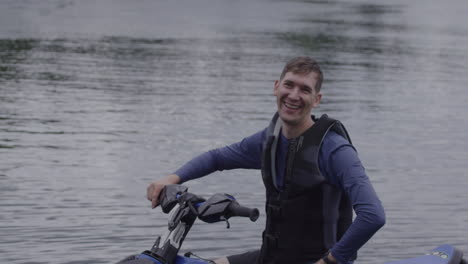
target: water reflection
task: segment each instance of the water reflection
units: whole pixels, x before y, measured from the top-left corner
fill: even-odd
[[[37,45],[39,41],[30,39],[0,39],[0,82],[4,82],[4,80],[9,80],[20,79],[21,77],[20,65],[26,60],[30,51]],[[0,100],[3,100],[3,96],[0,96]]]

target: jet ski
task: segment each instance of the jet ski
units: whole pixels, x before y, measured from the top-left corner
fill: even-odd
[[[259,210],[255,208],[250,208],[240,205],[232,195],[219,193],[212,196],[206,200],[204,198],[188,192],[188,188],[182,185],[174,184],[165,186],[161,193],[160,198],[162,211],[167,214],[169,213],[168,230],[164,237],[158,236],[153,246],[139,254],[132,255],[118,262],[117,264],[215,264],[213,260],[205,259],[197,256],[190,252],[183,255],[178,254],[182,244],[196,219],[199,219],[207,223],[212,223],[225,221],[229,229],[229,218],[234,217],[246,217],[255,222],[259,216]],[[468,264],[463,258],[463,254],[460,250],[449,244],[444,244],[433,249],[428,254],[408,259],[386,262],[383,264]]]

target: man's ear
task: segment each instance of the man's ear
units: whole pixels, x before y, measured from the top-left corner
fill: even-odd
[[[318,93],[315,98],[315,106],[318,106],[322,98],[322,94],[320,93]]]
[[[277,95],[277,91],[279,87],[280,82],[279,80],[275,80],[274,84],[274,88],[273,95],[277,96],[275,95]]]

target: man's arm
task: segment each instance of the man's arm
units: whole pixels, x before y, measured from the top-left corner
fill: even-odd
[[[382,205],[368,177],[367,176],[355,149],[345,140],[342,137],[337,135],[329,140],[324,141],[324,151],[323,156],[326,160],[321,162],[321,169],[324,174],[328,176],[329,181],[343,190],[351,201],[356,217],[353,223],[338,242],[334,245],[330,252],[333,257],[337,259],[339,263],[348,263],[356,254],[359,249],[385,224],[385,213]]]
[[[200,155],[185,164],[174,173],[180,176],[182,182],[202,177],[216,171],[235,169],[241,168],[246,169],[260,169],[261,163],[262,144],[265,133],[264,130],[245,138],[241,141],[228,146],[211,150]]]
[[[147,199],[152,202],[152,208],[155,208],[159,203],[158,198],[161,191],[165,185],[181,183],[207,175],[215,171],[239,168],[252,169],[259,169],[261,166],[261,161],[262,145],[265,134],[265,130],[263,130],[245,138],[241,141],[228,146],[208,151],[196,157],[185,164],[174,173],[166,177],[151,183],[147,189]]]

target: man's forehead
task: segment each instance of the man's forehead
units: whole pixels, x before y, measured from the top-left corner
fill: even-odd
[[[318,78],[318,74],[314,72],[305,73],[301,73],[287,72],[284,77],[283,80],[284,81],[288,80],[289,81],[295,81],[295,82],[299,81],[303,82],[302,81],[315,84],[317,82]]]

